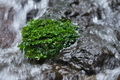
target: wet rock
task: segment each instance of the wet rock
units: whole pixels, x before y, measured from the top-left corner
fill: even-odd
[[[34,9],[30,11],[27,13],[27,21],[28,21],[34,18],[34,16],[35,18],[38,12],[38,9]]]
[[[50,67],[52,68],[50,69],[46,69],[42,71],[42,75],[44,76],[43,79],[46,80],[64,80],[66,79],[71,80],[69,79],[79,80],[78,77],[79,79],[78,74],[74,73],[76,72],[71,72],[66,66],[54,65]]]
[[[42,1],[40,0],[33,0],[36,2]]]
[[[63,1],[63,3],[62,4],[58,4],[55,8],[50,8],[46,14],[45,13],[46,18],[52,18],[57,19],[62,18],[71,20],[72,22],[77,24],[78,25],[80,29],[79,32],[81,35],[78,41],[73,45],[67,48],[62,50],[57,60],[58,60],[58,62],[65,65],[70,65],[68,66],[72,68],[71,69],[83,71],[88,75],[91,75],[99,73],[101,70],[108,69],[112,69],[116,68],[120,66],[120,58],[119,60],[120,54],[119,56],[120,51],[119,44],[120,46],[119,39],[119,34],[120,30],[119,23],[119,17],[115,17],[118,16],[120,16],[118,13],[119,11],[114,12],[114,6],[119,4],[116,3],[119,1],[115,0],[116,1],[111,0],[107,2],[105,1],[100,1],[88,0],[90,1],[82,0],[70,0],[68,1]],[[113,6],[112,8],[110,7]]]
[[[120,80],[120,73],[117,79],[118,80]]]
[[[0,18],[0,22],[1,20],[0,25],[0,48],[6,48],[10,47],[13,42],[15,37],[15,32],[11,29],[13,28],[12,25],[13,19],[14,11],[12,7],[8,8],[10,7],[0,7],[0,12],[1,10],[0,15],[1,15]]]
[[[45,18],[58,19],[63,18],[68,19],[72,22],[78,25],[79,29],[79,33],[81,34],[80,38],[76,41],[76,43],[67,48],[63,49],[58,56],[58,57],[55,61],[56,65],[52,64],[50,64],[50,68],[45,68],[46,66],[42,66],[44,67],[41,71],[41,65],[40,65],[34,69],[34,67],[32,67],[36,64],[31,64],[27,65],[28,63],[23,65],[20,69],[19,67],[19,63],[16,68],[14,64],[23,62],[25,61],[21,61],[21,56],[19,56],[20,58],[15,57],[14,58],[15,54],[11,54],[9,53],[3,56],[1,56],[1,58],[3,57],[4,61],[7,61],[12,65],[8,68],[6,68],[9,65],[5,64],[1,64],[1,70],[3,66],[7,69],[4,70],[11,70],[5,72],[9,72],[10,75],[7,76],[11,76],[11,72],[13,72],[12,77],[17,75],[16,79],[29,80],[40,80],[38,79],[45,80],[92,80],[96,80],[96,74],[107,69],[113,69],[120,66],[120,37],[120,27],[120,22],[119,15],[120,17],[119,10],[119,1],[117,0],[65,0],[61,0],[58,5],[56,0],[52,1],[52,0],[49,2],[49,6],[53,6],[48,9],[48,10],[43,17]],[[6,48],[10,47],[13,42],[16,35],[12,27],[13,17],[14,13],[14,9],[10,7],[1,7],[0,5],[0,21],[0,48]],[[27,18],[28,20],[33,18],[33,16],[37,14],[38,10],[32,10],[32,11],[28,13]],[[26,0],[22,0],[22,5],[24,8],[24,2],[27,3]],[[33,0],[37,2],[42,1],[40,0]],[[8,78],[4,77],[4,80]],[[106,73],[104,77],[105,77],[107,73]],[[117,79],[119,80],[119,76]],[[7,13],[9,14],[4,14]],[[10,67],[13,66],[12,68]],[[109,80],[109,75],[108,78]]]
[[[63,78],[63,77],[60,73],[56,72],[49,71],[43,74],[45,75],[44,79],[47,80],[62,80]]]
[[[59,0],[49,0],[49,5],[50,7],[54,7],[56,5],[61,1]]]
[[[84,70],[87,75],[90,75],[98,73],[100,70],[109,69],[113,69],[119,67],[120,65],[119,60],[120,62],[119,58],[116,57],[119,56],[119,53],[116,46],[113,46],[118,44],[113,42],[111,43],[110,44],[109,40],[105,40],[105,38],[103,39],[95,33],[93,31],[93,33],[91,32],[93,28],[94,27],[90,28],[90,33],[89,30],[85,32],[85,34],[81,36],[79,40],[77,41],[76,45],[73,46],[68,48],[69,49],[64,49],[61,53],[59,58],[58,61],[59,61],[63,60],[61,61],[68,64],[73,68],[74,66],[74,69]]]
[[[6,63],[0,63],[0,71],[4,69],[4,68],[8,66]]]
[[[51,68],[47,69],[47,68],[43,70],[42,71],[42,79],[45,80],[96,80],[95,77],[96,76],[85,76],[84,74],[80,74],[80,73],[71,69],[66,66],[58,65],[52,65]]]

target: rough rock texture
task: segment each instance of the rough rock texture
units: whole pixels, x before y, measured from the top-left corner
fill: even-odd
[[[116,48],[117,48],[116,45],[118,45],[113,43],[111,44],[109,43],[104,40],[104,41],[96,35],[94,33],[90,34],[88,30],[85,35],[84,33],[84,36],[81,36],[79,40],[78,40],[76,44],[78,45],[72,47],[71,49],[71,47],[67,49],[64,49],[63,52],[62,51],[59,58],[60,62],[61,60],[66,63],[67,63],[73,67],[73,66],[77,69],[86,71],[84,72],[89,75],[98,73],[100,70],[109,69],[113,69],[120,66],[119,60],[120,62],[119,58],[116,57],[119,56],[117,51]],[[116,53],[118,54],[115,54]]]
[[[0,48],[6,48],[10,47],[14,40],[15,36],[15,32],[12,31],[13,27],[12,26],[13,19],[14,11],[12,7],[5,6],[5,7],[0,6],[0,16],[1,14],[0,19]]]
[[[66,66],[58,65],[54,65],[52,66],[51,66],[48,68],[42,70],[42,74],[41,77],[42,75],[42,80],[96,80],[96,78],[93,74],[93,76],[87,76],[83,74],[80,74],[79,72],[69,68]]]
[[[78,25],[80,29],[79,32],[81,35],[78,41],[73,45],[72,46],[62,50],[57,60],[62,64],[68,65],[73,69],[79,70],[83,70],[85,74],[89,75],[96,74],[100,71],[106,69],[112,69],[116,68],[120,66],[120,58],[119,60],[120,54],[120,41],[119,37],[120,37],[119,33],[120,33],[119,21],[119,17],[115,17],[120,15],[118,14],[119,10],[119,2],[116,0],[112,0],[106,1],[108,0],[103,1],[85,0],[70,0],[68,1],[64,1],[60,3],[53,8],[50,8],[46,14],[45,14],[44,18],[51,18],[56,19],[63,18],[71,20],[74,23]]]
[[[119,15],[120,9],[120,2],[117,0],[60,0],[59,4],[56,0],[52,0],[48,3],[50,7],[44,15],[43,18],[47,18],[58,19],[63,18],[71,20],[71,22],[75,23],[79,27],[79,31],[78,31],[81,35],[79,39],[76,42],[76,43],[67,48],[63,49],[53,63],[49,65],[49,64],[45,65],[43,69],[41,71],[41,68],[42,64],[37,67],[33,67],[36,65],[32,64],[31,63],[30,65],[28,61],[25,62],[21,57],[22,56],[18,56],[19,52],[14,53],[14,50],[7,54],[5,53],[4,55],[0,56],[1,58],[1,62],[3,62],[0,67],[0,71],[3,71],[6,75],[7,70],[11,70],[7,72],[11,75],[8,76],[13,76],[15,80],[21,78],[21,80],[73,80],[96,80],[96,74],[103,71],[107,69],[112,69],[116,68],[120,66],[120,36],[120,13]],[[14,12],[15,12],[13,8],[4,5],[4,8],[1,4],[0,9],[0,48],[9,48],[13,42],[15,38],[16,34],[12,29],[13,29],[12,25]],[[29,20],[33,18],[37,13],[38,11],[39,10],[35,9],[28,12],[26,19]],[[27,0],[21,0],[23,1],[18,1],[20,2],[22,7],[24,7],[26,3],[27,5]],[[107,73],[106,72],[104,77],[108,74],[109,74],[108,78],[113,74],[111,73],[112,74]],[[2,76],[2,80],[4,80],[8,78]],[[42,1],[40,0],[33,0],[36,2]],[[118,80],[120,80],[119,75],[117,79]],[[8,62],[10,66],[5,62],[9,61]],[[21,67],[20,65],[15,65],[18,64],[21,63]],[[44,68],[47,67],[46,69]]]

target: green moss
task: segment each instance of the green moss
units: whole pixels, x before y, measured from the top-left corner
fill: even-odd
[[[50,59],[54,58],[56,54],[58,54],[60,50],[69,46],[74,43],[79,36],[76,32],[77,29],[78,28],[69,21],[67,20],[61,20],[63,19],[57,20],[46,19],[48,20],[41,19],[38,19],[36,20],[32,20],[27,23],[27,26],[23,27],[22,30],[22,41],[19,45],[18,47],[21,49],[27,58],[34,58],[38,60],[42,59],[40,58],[45,58]]]

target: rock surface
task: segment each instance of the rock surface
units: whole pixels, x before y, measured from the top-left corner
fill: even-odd
[[[14,11],[13,8],[8,6],[2,7],[0,5],[0,48],[7,48],[11,46],[11,45],[14,41],[15,35],[16,37],[15,32],[12,31],[13,27],[12,26]]]
[[[68,0],[70,1],[65,1],[61,2],[53,8],[50,8],[44,17],[47,18],[52,18],[56,19],[63,18],[71,20],[71,21],[79,26],[79,32],[81,35],[77,42],[70,47],[67,48],[62,50],[57,60],[62,64],[68,65],[73,69],[79,70],[83,70],[85,74],[90,75],[96,74],[105,69],[114,69],[120,66],[120,58],[119,52],[120,54],[120,47],[119,49],[120,43],[120,38],[119,40],[120,34],[119,36],[120,31],[119,23],[119,17],[115,17],[118,16],[120,16],[118,13],[119,12],[117,3],[120,3],[117,1],[112,1],[114,0],[107,1],[103,1],[99,2],[92,0],[87,0],[89,1],[83,0]],[[113,11],[115,10],[116,12]]]
[[[54,66],[49,66],[49,68],[43,69],[42,74],[42,80],[96,80],[96,78],[93,74],[93,76],[87,76],[83,74],[81,74],[77,71],[71,69],[66,66],[58,65],[52,65]]]
[[[14,50],[11,51],[7,53],[7,52],[3,54],[3,51],[0,57],[1,66],[0,67],[0,74],[5,75],[3,74],[10,73],[6,75],[8,76],[10,76],[12,80],[20,79],[21,80],[74,80],[99,80],[95,77],[101,72],[104,72],[104,70],[111,69],[111,70],[116,68],[120,66],[120,26],[120,16],[119,18],[120,14],[119,15],[120,9],[120,5],[119,7],[120,2],[117,0],[59,0],[59,3],[55,0],[49,2],[49,8],[42,18],[46,18],[59,19],[61,18],[68,19],[79,27],[79,31],[78,31],[81,35],[75,44],[71,45],[71,46],[60,51],[57,58],[54,60],[56,61],[51,64],[42,64],[46,66],[44,66],[35,64],[31,64],[22,57],[22,59],[18,51],[14,52]],[[14,8],[5,5],[1,5],[0,8],[0,48],[4,49],[6,48],[10,48],[16,37],[16,33],[13,29],[12,25],[14,18],[15,13]],[[27,14],[25,14],[27,20],[29,20],[36,16],[38,12],[38,9],[32,9],[34,10],[30,10]],[[22,0],[20,5],[21,8],[27,5],[27,0]],[[109,72],[104,74],[104,77],[106,77],[106,74],[109,74],[108,78],[113,74],[108,71]],[[120,80],[119,75],[118,77],[119,72],[116,72],[113,77],[118,73],[117,76],[117,80]],[[2,75],[2,80],[7,80],[6,76],[4,78]],[[33,0],[36,2],[40,2],[42,0]],[[102,78],[102,80],[106,80],[107,79]],[[19,24],[23,24],[25,23],[21,23]],[[111,72],[115,72],[114,70]],[[101,79],[97,76],[99,79],[100,80]]]

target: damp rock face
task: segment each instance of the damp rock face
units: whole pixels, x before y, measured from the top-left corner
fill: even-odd
[[[104,38],[104,40],[98,36],[97,37],[96,33],[92,32],[91,34],[91,32],[93,28],[94,27],[91,27],[91,31],[89,33],[89,29],[84,35],[83,34],[77,42],[76,45],[71,47],[67,49],[64,49],[63,52],[61,52],[59,59],[61,61],[68,64],[72,67],[74,67],[77,71],[77,69],[82,70],[84,70],[86,74],[88,74],[89,75],[98,73],[100,70],[109,69],[113,69],[119,67],[120,65],[119,61],[120,61],[118,57],[119,55],[119,53],[116,46],[117,45],[119,44],[115,43],[111,43],[107,41]],[[99,26],[100,28],[98,32],[100,31],[101,27],[102,26]],[[103,26],[102,29],[104,29]],[[98,25],[97,26],[98,28]]]
[[[120,17],[119,10],[119,4],[118,0],[106,0],[102,1],[90,0],[89,1],[83,0],[74,0],[64,1],[60,3],[54,8],[51,8],[47,11],[49,12],[45,14],[46,18],[55,18],[53,19],[63,18],[71,20],[71,21],[79,26],[79,32],[81,35],[77,42],[75,44],[67,48],[62,50],[58,57],[57,61],[62,64],[69,65],[72,69],[79,70],[84,73],[88,75],[91,75],[99,73],[101,70],[108,69],[114,69],[120,66],[120,58],[119,52],[120,54],[120,47],[119,49],[120,43],[120,38],[119,40],[120,34],[119,36],[120,31],[119,22]]]
[[[118,80],[120,80],[120,74],[117,79]]]
[[[12,26],[13,19],[14,11],[12,7],[5,6],[5,7],[0,6],[0,16],[1,14],[0,19],[0,48],[6,48],[10,47],[14,40],[15,36],[15,32],[12,31],[13,27]]]
[[[41,74],[42,72],[41,78],[42,76],[42,80],[97,80],[94,78],[97,78],[93,75],[94,76],[87,76],[83,74],[81,74],[78,72],[67,67],[68,66],[56,65],[51,65],[53,66],[49,66],[49,69],[48,67],[44,68],[43,67]]]

